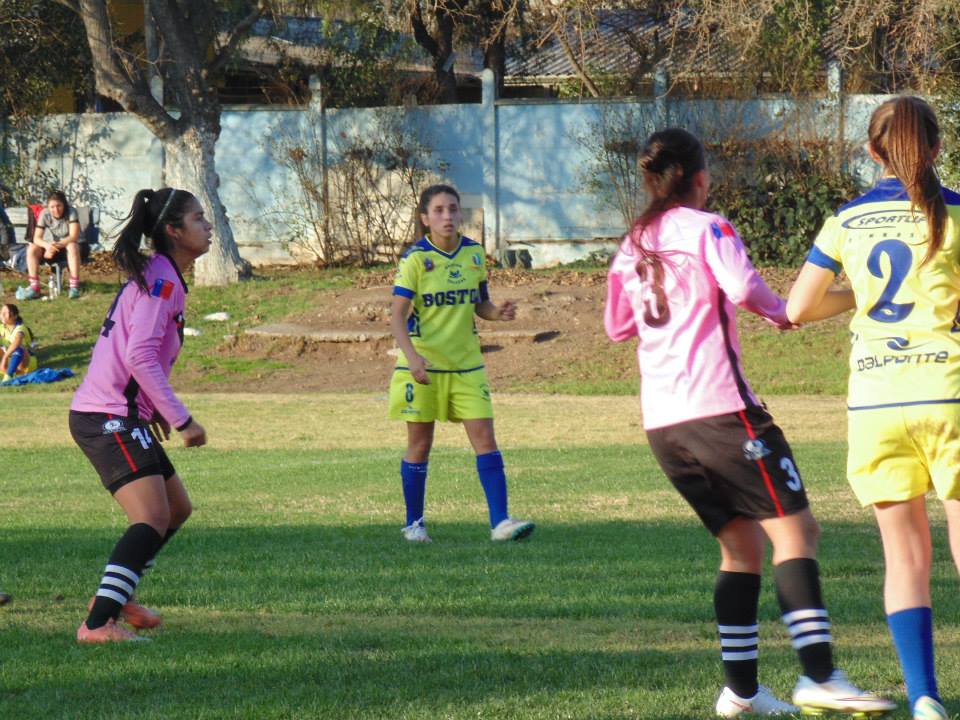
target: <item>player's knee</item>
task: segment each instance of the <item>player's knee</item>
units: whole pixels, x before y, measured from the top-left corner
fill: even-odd
[[[171,514],[169,508],[157,508],[152,510],[144,517],[139,521],[151,526],[155,530],[162,536],[165,535],[170,526],[171,518]]]
[[[175,507],[171,508],[170,516],[169,527],[174,528],[178,528],[184,524],[189,519],[192,514],[192,503],[188,500],[181,504],[179,504]]]
[[[821,534],[821,529],[819,524],[812,514],[807,513],[804,519],[804,535],[808,542],[816,546]]]

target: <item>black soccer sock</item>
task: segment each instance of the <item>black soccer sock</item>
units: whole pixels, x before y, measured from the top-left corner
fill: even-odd
[[[148,560],[144,565],[141,575],[142,576],[147,572],[154,569],[156,562],[156,557],[169,541],[176,532],[178,531],[179,527],[175,528],[169,528],[161,540],[159,545],[156,550],[153,557]]]
[[[757,617],[761,578],[758,574],[719,571],[715,585],[714,604],[720,639],[721,653],[727,687],[742,698],[750,699],[758,692],[758,624]]]
[[[834,669],[832,654],[832,641],[829,617],[823,603],[817,561],[813,559],[799,558],[786,561],[776,566],[774,572],[778,600],[782,613],[782,620],[789,630],[792,646],[796,651],[806,676],[819,683],[828,680]]]
[[[109,620],[117,617],[122,607],[133,594],[145,563],[155,555],[158,547],[162,542],[162,536],[152,527],[144,522],[130,525],[115,546],[105,570],[95,597],[94,604],[87,619],[87,627],[92,630],[105,625]]]

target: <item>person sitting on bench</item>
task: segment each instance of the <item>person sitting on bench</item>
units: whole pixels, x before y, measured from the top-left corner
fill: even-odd
[[[65,195],[62,191],[54,191],[49,194],[46,208],[39,214],[35,231],[27,255],[29,287],[23,298],[30,300],[40,298],[39,263],[60,264],[65,256],[69,272],[69,299],[75,299],[80,296],[79,271],[81,263],[89,254],[90,249],[87,243],[80,242],[80,223],[77,211],[69,205]]]

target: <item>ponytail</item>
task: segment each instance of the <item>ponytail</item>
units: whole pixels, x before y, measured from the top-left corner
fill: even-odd
[[[194,197],[189,191],[170,188],[163,188],[159,190],[144,189],[137,192],[125,225],[118,236],[112,254],[117,267],[124,272],[144,291],[148,290],[144,272],[149,256],[141,252],[140,245],[143,237],[147,237],[155,252],[168,255],[172,250],[173,243],[166,231],[166,225],[181,227],[184,215]]]
[[[940,183],[933,162],[933,152],[939,142],[939,129],[935,113],[925,101],[917,97],[905,96],[884,102],[872,115],[869,127],[869,144],[887,169],[903,183],[911,203],[911,209],[918,208],[927,220],[927,251],[922,263],[926,265],[944,244],[947,213]]]
[[[642,237],[646,228],[661,214],[670,208],[683,202],[687,198],[693,187],[693,179],[696,173],[706,168],[706,158],[703,146],[693,134],[681,128],[671,128],[653,133],[647,140],[638,159],[648,197],[648,205],[634,223],[629,233],[632,242],[644,259],[657,254],[642,245]]]

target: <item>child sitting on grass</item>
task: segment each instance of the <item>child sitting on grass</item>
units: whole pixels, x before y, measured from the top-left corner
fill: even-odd
[[[32,332],[25,324],[16,305],[8,303],[0,306],[0,344],[3,348],[3,353],[0,359],[0,381],[7,382],[17,375],[22,375],[37,369],[37,357],[31,353],[31,346],[33,342]]]

